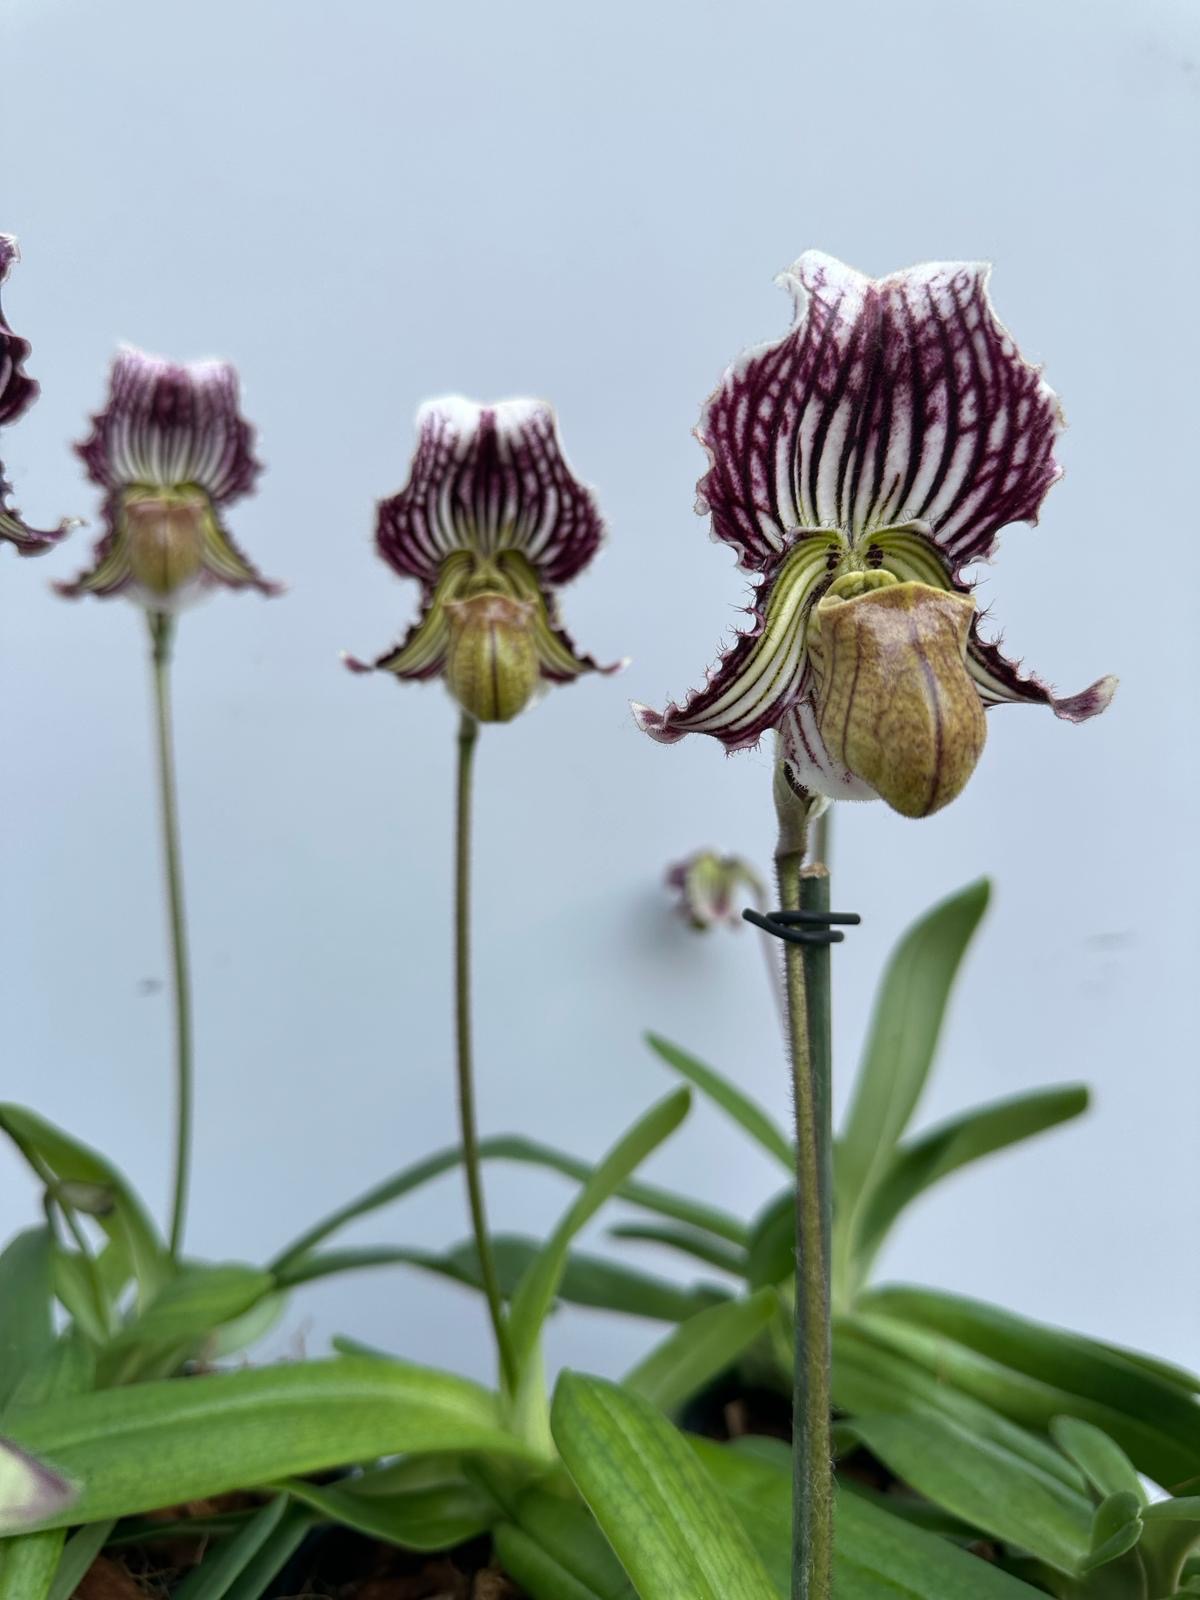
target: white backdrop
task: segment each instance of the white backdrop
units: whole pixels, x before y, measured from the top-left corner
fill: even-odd
[[[2,452],[31,518],[98,510],[65,441],[80,437],[118,340],[177,357],[233,357],[270,471],[232,518],[236,537],[292,591],[279,601],[221,595],[183,619],[178,660],[179,751],[199,1022],[198,1172],[189,1244],[210,1255],[262,1258],[317,1212],[454,1135],[449,1023],[451,705],[440,690],[350,677],[338,650],[381,651],[412,614],[413,596],[371,553],[372,502],[405,479],[414,407],[428,393],[541,394],[556,402],[572,462],[598,488],[612,534],[601,560],[564,597],[567,622],[584,649],[634,658],[624,679],[584,681],[483,740],[479,759],[478,1022],[481,1118],[593,1156],[670,1083],[638,1039],[650,1025],[724,1068],[783,1115],[787,1104],[776,1024],[750,934],[699,941],[670,919],[658,882],[668,860],[706,842],[769,861],[772,824],[766,754],[727,759],[710,739],[663,750],[635,731],[626,699],[657,703],[697,682],[745,597],[742,580],[690,509],[703,454],[688,432],[725,363],[790,318],[771,276],[811,244],[878,274],[927,257],[992,257],[998,310],[1062,395],[1071,425],[1040,528],[1012,528],[983,590],[1015,651],[1068,691],[1115,670],[1123,685],[1110,713],[1081,729],[1014,707],[993,714],[983,766],[962,800],[925,824],[862,807],[836,817],[836,900],[865,919],[835,959],[841,1099],[883,955],[903,925],[935,897],[986,870],[998,891],[958,993],[924,1119],[1049,1080],[1085,1078],[1098,1094],[1090,1119],[953,1182],[912,1216],[883,1263],[887,1274],[993,1297],[1036,1315],[1200,1362],[1197,1230],[1195,606],[1189,591],[1195,498],[1200,27],[1189,0],[1027,0],[981,8],[940,0],[846,8],[800,3],[427,6],[299,0],[3,0],[0,221],[25,251],[5,296],[45,395]],[[3,1096],[32,1103],[117,1158],[163,1211],[170,1084],[166,977],[141,619],[124,603],[62,603],[46,587],[81,564],[90,531],[39,563],[0,560],[0,1028]],[[298,1297],[269,1349],[323,1349],[337,1330],[474,1373],[486,1370],[485,1322],[471,1296],[400,1271],[349,1278]],[[776,1174],[702,1107],[649,1172],[743,1211],[771,1193]],[[556,1322],[551,1358],[614,1373],[652,1336],[648,1326],[573,1312]],[[451,1177],[355,1235],[364,1241],[448,1242],[466,1231],[459,1186]],[[561,1180],[499,1168],[488,1179],[496,1223],[541,1228],[569,1195]],[[0,1151],[0,1219],[6,1232],[33,1218],[35,1197],[14,1156]]]

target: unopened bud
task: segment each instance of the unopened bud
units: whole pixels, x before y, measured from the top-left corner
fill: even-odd
[[[742,904],[747,896],[759,904],[765,899],[765,887],[751,866],[738,856],[722,856],[711,850],[702,850],[670,867],[666,875],[667,886],[678,895],[678,910],[696,931],[705,931],[722,924],[740,929]]]
[[[486,592],[465,599],[446,602],[451,635],[446,668],[446,682],[462,708],[481,722],[508,722],[527,706],[539,681],[540,669],[532,628],[533,604],[494,592]]]

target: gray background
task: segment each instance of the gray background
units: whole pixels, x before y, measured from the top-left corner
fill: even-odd
[[[1111,669],[1124,681],[1111,713],[1080,729],[1016,707],[994,713],[982,769],[958,804],[920,825],[869,806],[836,817],[836,901],[864,912],[864,926],[835,958],[842,1097],[883,956],[902,926],[931,899],[986,870],[998,891],[958,994],[923,1120],[1023,1087],[1081,1077],[1098,1093],[1091,1119],[958,1180],[912,1215],[883,1263],[888,1274],[990,1296],[1039,1316],[1198,1362],[1195,739],[1195,295],[1200,38],[1190,3],[1063,3],[456,5],[5,0],[0,224],[24,245],[5,305],[34,348],[44,399],[3,447],[28,515],[97,514],[71,453],[120,339],[175,357],[233,357],[270,472],[232,518],[237,538],[292,591],[279,602],[220,595],[184,618],[178,660],[179,747],[199,1018],[198,1171],[190,1243],[198,1252],[255,1259],[355,1189],[452,1137],[448,912],[453,710],[441,691],[351,678],[337,652],[382,650],[412,615],[413,595],[371,553],[372,502],[405,479],[415,404],[430,393],[551,397],[574,465],[598,488],[612,533],[602,559],[565,595],[565,617],[583,648],[634,659],[624,678],[572,686],[481,745],[478,1022],[482,1120],[596,1156],[670,1081],[638,1039],[652,1025],[733,1074],[782,1115],[787,1106],[776,1022],[750,933],[697,940],[670,919],[659,883],[666,862],[705,842],[770,859],[768,756],[725,757],[711,739],[663,749],[636,733],[626,706],[696,684],[743,603],[744,582],[690,509],[703,454],[688,432],[723,367],[747,344],[783,332],[790,308],[771,276],[811,244],[878,274],[930,257],[992,257],[998,310],[1062,395],[1072,425],[1040,528],[1012,528],[982,590],[1015,651],[1068,691]],[[2,1088],[109,1151],[162,1211],[167,1183],[168,1000],[144,981],[166,977],[141,618],[124,602],[64,604],[46,586],[81,563],[94,528],[40,563],[0,562]],[[400,1271],[342,1280],[297,1298],[269,1350],[322,1349],[338,1329],[472,1373],[487,1370],[484,1320],[471,1296]],[[776,1184],[768,1162],[703,1106],[651,1165],[652,1176],[749,1212]],[[571,1313],[551,1333],[550,1359],[616,1372],[652,1337],[649,1326]],[[449,1178],[359,1233],[362,1240],[450,1241],[465,1231],[459,1185]],[[540,1230],[569,1196],[562,1181],[509,1168],[489,1176],[496,1223]],[[34,1217],[34,1193],[13,1156],[2,1155],[0,1213],[6,1231]]]

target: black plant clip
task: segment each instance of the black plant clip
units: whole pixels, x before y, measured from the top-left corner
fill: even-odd
[[[806,946],[832,945],[843,941],[845,936],[839,926],[857,926],[862,922],[859,914],[805,910],[760,912],[747,907],[742,913],[743,918],[765,932],[790,944]]]

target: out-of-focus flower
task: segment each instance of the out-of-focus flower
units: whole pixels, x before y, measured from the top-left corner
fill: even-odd
[[[127,594],[150,611],[172,612],[215,585],[277,594],[280,586],[264,578],[235,545],[220,519],[223,509],[252,490],[262,467],[253,454],[253,430],[240,414],[236,371],[229,363],[209,361],[180,366],[127,348],[113,362],[107,406],[93,418],[93,433],[77,447],[91,479],[105,490],[105,532],[95,547],[93,567],[58,589],[67,596]]]
[[[0,1438],[0,1536],[9,1536],[58,1516],[76,1500],[78,1494],[70,1483],[8,1439]]]
[[[420,617],[400,644],[373,662],[373,668],[418,681],[441,676],[461,707],[481,722],[505,722],[525,708],[542,684],[567,682],[588,671],[614,672],[622,663],[604,667],[577,651],[557,619],[556,591],[588,565],[602,540],[603,525],[592,493],[574,476],[562,452],[554,411],[541,401],[511,400],[485,407],[457,396],[427,402],[417,413],[418,442],[407,486],[378,507],[376,541],[379,554],[398,574],[417,579],[422,587]],[[372,670],[372,665],[347,657],[347,664],[355,671]]]
[[[992,555],[999,530],[1013,521],[1032,521],[1059,471],[1052,449],[1063,422],[1056,397],[998,322],[988,298],[986,265],[934,262],[874,281],[825,255],[809,251],[781,279],[796,299],[796,324],[782,340],[752,349],[728,370],[697,428],[711,464],[699,487],[698,511],[711,514],[713,535],[733,548],[743,569],[760,579],[751,610],[753,625],[725,652],[703,688],[661,713],[634,706],[641,728],[665,743],[693,732],[711,733],[731,751],[754,745],[768,728],[777,728],[793,779],[811,792],[837,799],[882,797],[905,816],[929,815],[957,796],[984,746],[984,708],[1003,702],[1043,704],[1070,721],[1082,721],[1107,707],[1117,680],[1107,676],[1075,696],[1060,698],[982,638],[965,568]]]
[[[0,427],[13,423],[27,411],[38,395],[39,385],[23,371],[30,352],[30,343],[15,334],[8,324],[0,306]],[[0,539],[11,543],[22,556],[40,555],[53,546],[74,524],[66,519],[55,530],[37,530],[25,524],[16,509],[7,504],[11,487],[5,479],[3,464],[0,460]],[[0,288],[6,279],[11,266],[19,257],[15,239],[0,233]]]
[[[765,885],[749,864],[738,856],[722,856],[712,850],[701,850],[669,867],[666,874],[666,885],[676,894],[678,912],[696,930],[705,931],[722,924],[740,929],[742,902],[747,896],[760,906],[765,902]]]

